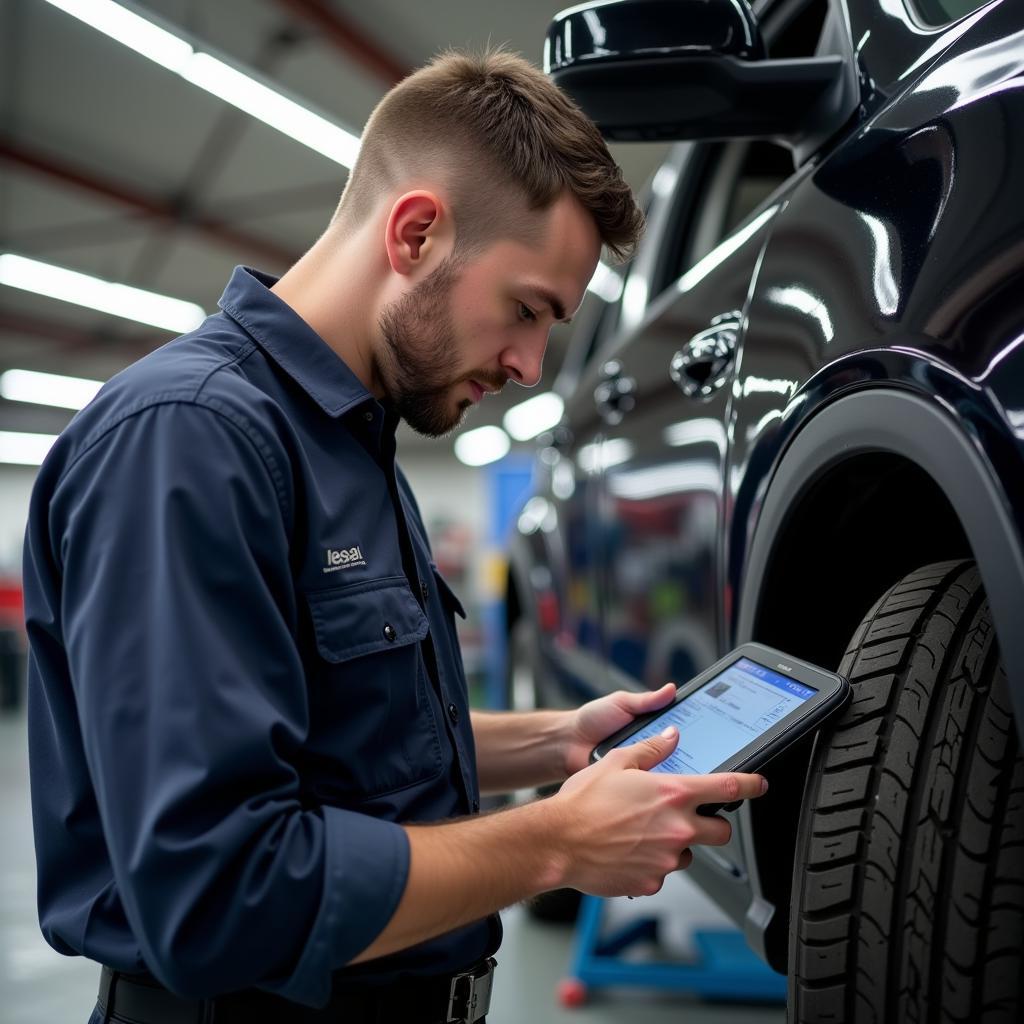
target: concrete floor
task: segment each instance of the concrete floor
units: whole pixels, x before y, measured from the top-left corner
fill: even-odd
[[[0,983],[0,1024],[86,1024],[95,999],[98,968],[87,960],[58,956],[42,939],[36,922],[34,864],[27,781],[27,751],[24,714],[0,715]],[[500,952],[489,1024],[609,1024],[628,1020],[632,1024],[784,1024],[784,1008],[708,1004],[682,994],[669,995],[630,989],[597,992],[586,1006],[568,1011],[558,1006],[555,987],[567,973],[574,928],[537,923],[519,906],[504,912],[505,939]],[[677,955],[687,952],[687,929],[694,924],[721,924],[717,912],[678,875],[660,896],[644,904],[645,911],[659,910],[658,901],[672,908],[671,921],[666,920],[665,935],[676,934],[672,942]],[[609,907],[609,921],[619,924],[640,905],[616,901]]]

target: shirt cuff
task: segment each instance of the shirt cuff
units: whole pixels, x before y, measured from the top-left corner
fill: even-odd
[[[410,860],[409,839],[400,825],[339,808],[326,806],[322,808],[325,830],[324,889],[319,910],[310,937],[292,975],[271,990],[284,998],[318,1008],[327,1004],[332,990],[332,974],[368,947],[391,920],[406,886]]]

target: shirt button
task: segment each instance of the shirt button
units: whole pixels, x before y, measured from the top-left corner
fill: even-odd
[[[424,600],[428,599],[429,595],[429,589],[428,585],[425,581],[421,581],[420,586],[421,594]]]
[[[453,724],[457,725],[460,717],[459,710],[455,703],[449,703],[447,710],[448,710],[449,717]]]
[[[395,642],[397,635],[396,631],[390,623],[386,623],[383,628],[383,635],[386,640],[391,643]]]
[[[372,422],[374,417],[373,411],[365,411],[364,414],[364,419],[368,422]]]

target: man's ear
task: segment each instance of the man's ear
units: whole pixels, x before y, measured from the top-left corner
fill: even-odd
[[[416,275],[428,267],[432,269],[440,263],[454,239],[449,212],[439,197],[430,191],[414,191],[402,195],[392,206],[386,225],[385,243],[389,264],[394,272],[403,275]]]

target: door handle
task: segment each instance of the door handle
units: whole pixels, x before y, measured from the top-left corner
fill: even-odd
[[[633,409],[636,403],[636,379],[622,375],[622,367],[618,360],[610,360],[603,368],[604,379],[595,387],[594,398],[600,416],[611,425],[616,425],[621,422],[625,413]]]
[[[742,314],[737,310],[714,317],[709,327],[695,335],[685,346],[673,355],[669,371],[672,379],[688,397],[708,398],[727,381],[734,360],[736,346],[741,326]]]

